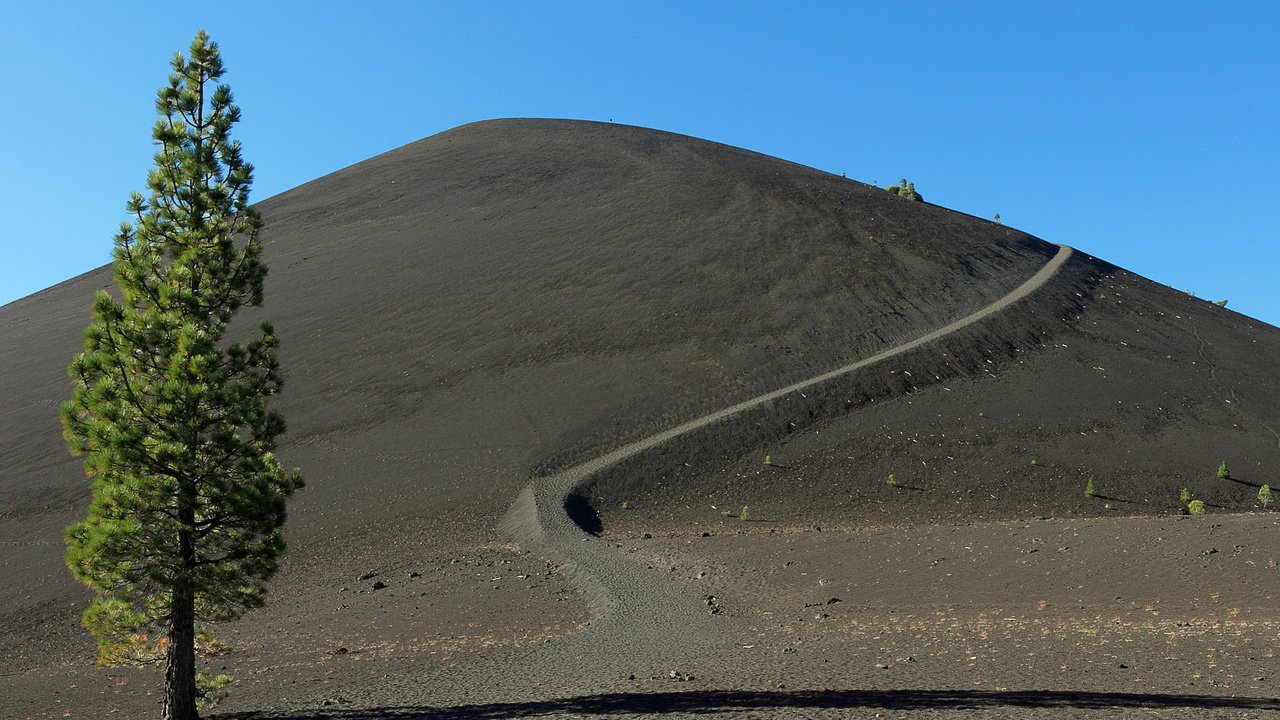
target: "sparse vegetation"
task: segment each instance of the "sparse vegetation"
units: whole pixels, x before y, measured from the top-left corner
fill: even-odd
[[[1033,457],[1030,461],[1030,465],[1035,466],[1038,464],[1037,459]]]
[[[1185,505],[1190,502],[1193,498],[1192,494],[1188,488],[1185,487],[1180,490],[1179,495],[1179,499],[1181,503]]]
[[[1201,500],[1192,500],[1187,506],[1188,514],[1195,516],[1204,515],[1206,512],[1206,504]]]
[[[766,454],[765,459],[764,457],[763,464],[766,465],[772,465],[771,458],[770,454]]]
[[[621,505],[621,510],[625,510],[629,509],[629,501],[623,501]]]
[[[1273,492],[1269,484],[1263,484],[1259,490],[1257,497],[1259,502],[1265,510],[1266,510],[1273,501]]]
[[[886,484],[890,486],[896,486],[897,482],[894,474],[890,473],[887,478]]]
[[[748,506],[744,505],[741,509],[739,513],[739,521],[745,522],[749,520],[750,513]]]
[[[916,190],[914,183],[909,182],[903,177],[898,185],[892,185],[886,188],[888,192],[907,199],[917,201],[923,201],[923,197]]]
[[[197,706],[201,709],[211,710],[217,707],[226,694],[225,687],[233,682],[232,676],[225,674],[212,675],[204,671],[200,671],[196,675],[195,681]]]
[[[1095,484],[1093,480],[1089,479],[1086,484],[1084,495],[1091,498],[1097,496],[1097,489]]]
[[[1230,477],[1230,472],[1227,464],[1224,459],[1221,463],[1217,471],[1217,477],[1222,479],[1226,479]]]

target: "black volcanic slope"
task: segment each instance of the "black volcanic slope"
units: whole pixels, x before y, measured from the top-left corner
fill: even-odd
[[[532,476],[916,338],[1003,297],[1049,261],[1057,247],[1012,229],[746,150],[636,127],[571,121],[507,120],[466,125],[368,160],[260,203],[270,272],[264,316],[280,330],[287,387],[278,405],[290,425],[280,454],[303,469],[309,483],[291,507],[289,564],[306,576],[347,576],[380,557],[492,538],[500,514]],[[1243,509],[1256,484],[1280,481],[1280,331],[1077,253],[1040,293],[1008,311],[814,397],[794,398],[741,425],[720,427],[620,469],[586,491],[608,523],[717,521],[710,503],[749,503],[790,522],[892,522],[966,513],[1005,516],[1103,511],[1081,495],[1085,479],[1136,511],[1168,510],[1185,484],[1214,504]],[[56,405],[70,393],[64,368],[79,347],[93,292],[111,284],[106,267],[0,308],[0,542],[5,582],[0,584],[0,638],[71,643],[83,597],[61,564],[61,529],[85,511],[88,484],[61,441]],[[628,498],[643,511],[621,519],[608,510]],[[1238,478],[1219,482],[1211,473],[1225,458]],[[761,468],[765,451],[784,468]],[[884,489],[889,472],[905,487]]]

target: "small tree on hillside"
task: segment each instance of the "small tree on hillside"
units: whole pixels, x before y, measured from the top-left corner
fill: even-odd
[[[885,189],[891,193],[910,200],[919,201],[923,201],[923,197],[917,192],[913,183],[909,182],[905,178],[900,180],[899,185],[892,185]]]
[[[1267,509],[1273,501],[1273,492],[1271,488],[1268,484],[1265,484],[1260,487],[1257,498],[1264,509]]]
[[[72,573],[96,593],[82,620],[98,641],[100,664],[160,664],[165,666],[164,719],[198,718],[194,647],[203,623],[228,620],[260,604],[284,546],[281,535],[287,497],[303,484],[299,472],[283,468],[272,452],[285,423],[266,404],[282,387],[275,351],[278,337],[266,323],[249,343],[224,343],[226,326],[239,307],[261,305],[265,272],[258,233],[262,223],[248,201],[253,171],[228,133],[240,115],[227,86],[216,84],[224,73],[218,47],[201,31],[190,46],[190,57],[174,56],[169,84],[158,92],[155,165],[147,179],[149,198],[135,192],[126,206],[132,218],[116,235],[113,268],[121,299],[100,291],[93,304],[93,320],[85,332],[85,351],[71,363],[72,399],[61,407],[65,435],[72,453],[85,455],[85,471],[93,480],[93,497],[86,519],[67,528],[67,563]]]

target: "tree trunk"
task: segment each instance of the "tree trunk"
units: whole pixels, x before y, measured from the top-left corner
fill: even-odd
[[[194,593],[190,587],[174,587],[166,654],[165,696],[162,716],[164,720],[199,720],[196,698],[194,638]]]

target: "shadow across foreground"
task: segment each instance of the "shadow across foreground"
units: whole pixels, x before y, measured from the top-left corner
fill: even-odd
[[[880,708],[901,710],[920,709],[976,709],[1005,707],[1109,709],[1114,708],[1158,708],[1237,709],[1280,711],[1280,699],[1196,695],[1074,691],[884,690],[706,691],[651,693],[612,693],[533,701],[466,705],[449,707],[391,707],[364,709],[331,708],[287,713],[243,713],[218,716],[230,720],[262,720],[280,718],[298,720],[480,720],[560,714],[609,715],[676,713],[707,715],[739,711],[797,708],[826,709]]]

